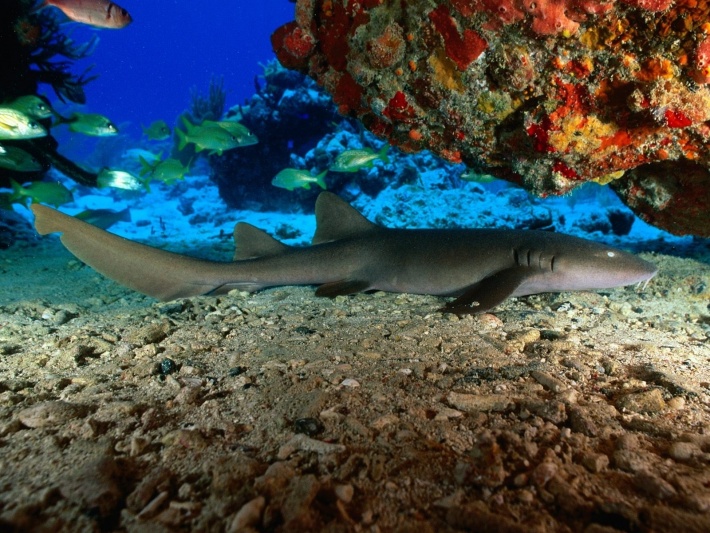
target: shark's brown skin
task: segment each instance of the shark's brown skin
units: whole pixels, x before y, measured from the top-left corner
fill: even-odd
[[[658,272],[654,265],[633,255],[605,245],[567,235],[538,231],[472,229],[468,230],[404,230],[383,228],[370,222],[352,207],[331,193],[323,192],[318,198],[316,205],[317,228],[312,247],[288,247],[249,224],[239,223],[235,228],[236,251],[234,262],[224,263],[200,260],[154,248],[119,237],[45,206],[33,204],[36,230],[41,234],[62,232],[61,241],[75,256],[109,278],[135,290],[162,300],[208,294],[219,294],[234,289],[253,291],[268,287],[287,285],[319,285],[316,295],[333,296],[371,290],[427,294],[457,297],[442,310],[459,314],[485,312],[511,296],[521,296],[538,293],[609,288],[647,281]]]

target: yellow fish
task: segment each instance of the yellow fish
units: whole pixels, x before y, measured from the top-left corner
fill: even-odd
[[[173,158],[169,158],[162,161],[158,159],[153,162],[148,162],[143,156],[138,156],[142,167],[140,173],[142,177],[148,174],[154,179],[170,185],[177,181],[184,179],[185,175],[189,170],[189,163],[186,167],[178,160]]]
[[[157,141],[167,139],[171,133],[170,129],[165,121],[161,120],[155,121],[147,127],[143,127],[143,132],[149,140],[155,140]]]
[[[3,104],[3,106],[11,108],[23,113],[29,117],[39,120],[45,119],[51,117],[54,113],[51,107],[40,97],[36,95],[25,95],[17,98],[9,102]]]
[[[4,106],[0,106],[0,140],[21,139],[28,139],[46,136],[47,132],[41,125],[32,118],[21,112],[9,107]]]
[[[105,168],[98,173],[97,180],[97,186],[100,188],[109,187],[127,190],[137,190],[144,189],[149,191],[148,183],[131,173],[123,170],[112,170]]]
[[[73,216],[77,218],[100,228],[105,229],[120,221],[131,222],[131,216],[129,208],[126,208],[120,211],[117,211],[106,209],[86,210]]]
[[[279,172],[272,180],[272,185],[292,191],[298,187],[308,189],[314,183],[323,189],[326,189],[324,178],[328,171],[327,169],[313,177],[308,170],[288,168]]]
[[[204,120],[201,125],[204,126],[218,126],[226,130],[234,136],[238,143],[239,147],[250,146],[258,143],[258,139],[256,135],[251,132],[246,126],[238,122],[229,120],[217,121]]]
[[[10,197],[10,201],[14,203],[19,203],[26,206],[29,199],[34,203],[42,203],[52,205],[56,207],[72,201],[73,197],[72,193],[63,185],[57,182],[32,182],[28,186],[23,187],[13,179],[11,183],[13,191]]]
[[[193,125],[183,117],[182,121],[187,131],[176,129],[179,143],[178,150],[182,150],[190,143],[194,144],[196,151],[208,150],[221,156],[223,152],[240,146],[238,139],[226,129],[216,125]]]
[[[22,172],[35,172],[43,170],[42,164],[26,151],[14,146],[8,146],[4,147],[0,147],[0,168],[2,168]]]
[[[117,127],[106,117],[102,115],[91,113],[85,113],[75,112],[67,119],[61,118],[59,123],[67,123],[71,131],[85,135],[103,137],[117,135],[118,131]]]
[[[488,174],[484,174],[478,173],[472,169],[467,169],[461,174],[460,179],[468,182],[483,183],[489,183],[493,182],[498,179]]]
[[[369,148],[357,150],[348,150],[338,155],[335,160],[334,164],[330,168],[331,171],[340,172],[356,172],[363,168],[372,168],[375,160],[379,159],[388,164],[389,160],[386,154],[389,148],[389,144],[385,144],[378,153]]]

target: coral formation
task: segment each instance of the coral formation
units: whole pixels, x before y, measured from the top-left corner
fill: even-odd
[[[294,194],[307,199],[317,191],[302,191],[291,192],[272,187],[271,182],[278,172],[291,165],[292,154],[302,154],[311,148],[342,119],[334,109],[332,100],[313,81],[298,73],[284,69],[275,60],[264,65],[263,86],[257,82],[257,92],[245,104],[232,107],[226,114],[225,118],[238,121],[249,129],[259,140],[258,144],[224,152],[221,156],[208,156],[212,179],[217,185],[221,196],[230,207],[247,208],[245,199],[272,208],[288,209],[293,203]],[[322,172],[324,167],[316,169]]]
[[[332,95],[340,113],[358,119],[372,132],[408,153],[429,149],[444,158],[520,184],[537,195],[564,194],[584,182],[612,183],[625,202],[648,220],[675,233],[710,236],[710,219],[702,213],[710,200],[710,2],[706,0],[460,0],[385,2],[379,0],[296,0],[295,20],[275,30],[271,42],[282,65],[309,74]],[[672,201],[657,199],[645,185],[650,180],[674,195]]]

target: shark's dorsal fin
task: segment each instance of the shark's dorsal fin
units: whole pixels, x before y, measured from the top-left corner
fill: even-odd
[[[375,230],[379,227],[368,220],[353,207],[333,193],[323,192],[318,196],[315,207],[316,223],[316,231],[312,241],[313,245],[339,240]]]
[[[235,225],[234,236],[236,248],[235,250],[234,261],[279,255],[289,249],[289,247],[266,233],[266,232],[250,224],[241,222]]]

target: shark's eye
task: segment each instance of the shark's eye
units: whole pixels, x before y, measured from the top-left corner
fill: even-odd
[[[616,254],[614,252],[610,251],[608,251],[607,254],[608,257],[615,257]]]

